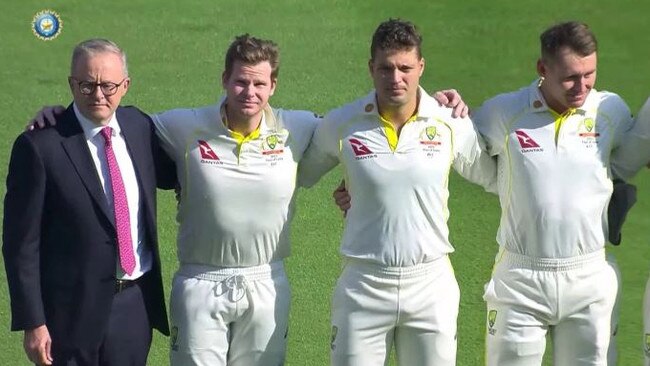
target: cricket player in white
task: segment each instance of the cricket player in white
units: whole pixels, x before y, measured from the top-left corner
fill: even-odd
[[[202,108],[174,110],[152,116],[163,146],[176,163],[182,193],[178,210],[178,254],[180,267],[173,279],[170,306],[172,332],[170,357],[172,365],[229,365],[233,366],[280,365],[284,363],[290,301],[290,289],[283,265],[283,259],[289,255],[290,222],[292,218],[297,165],[319,119],[312,112],[279,110],[269,107],[268,100],[275,90],[278,67],[278,48],[274,43],[245,35],[236,38],[229,48],[222,80],[226,95],[218,104]]]
[[[526,88],[488,100],[472,118],[486,140],[488,152],[498,159],[498,184],[502,215],[497,237],[500,246],[492,276],[484,295],[487,305],[487,364],[491,366],[541,365],[547,331],[552,333],[555,366],[606,365],[612,310],[618,289],[614,268],[606,261],[604,248],[607,236],[607,205],[612,192],[612,177],[628,179],[639,169],[638,149],[649,141],[641,135],[630,133],[634,125],[628,107],[618,95],[593,89],[596,78],[597,42],[590,29],[582,23],[566,22],[551,27],[541,35],[542,55],[536,66],[541,78]]]
[[[650,278],[646,285],[643,306],[643,311],[644,331],[643,335],[644,365],[646,366],[650,366]],[[648,131],[643,131],[643,126],[650,125],[650,97],[645,103],[639,112],[636,118],[637,124],[637,134],[650,134]],[[641,155],[645,154],[646,163],[648,168],[650,168],[650,152],[648,152],[650,146],[645,146],[646,150],[642,150]]]
[[[421,37],[412,23],[398,20],[389,20],[378,27],[373,37],[369,67],[376,89],[365,97],[329,113],[317,129],[299,169],[299,183],[309,186],[340,162],[343,166],[346,180],[354,205],[347,213],[341,248],[346,263],[333,295],[331,357],[332,365],[383,365],[394,343],[399,365],[455,365],[459,288],[447,255],[454,250],[448,239],[448,178],[452,166],[463,176],[488,188],[496,183],[495,161],[482,152],[478,135],[469,119],[452,120],[450,110],[439,106],[418,84],[425,67],[420,49]]]

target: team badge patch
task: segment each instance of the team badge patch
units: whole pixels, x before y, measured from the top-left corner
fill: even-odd
[[[334,350],[336,347],[334,343],[335,343],[336,338],[338,331],[338,327],[336,326],[332,326],[331,335],[331,340],[330,344],[331,350]]]
[[[281,139],[279,135],[275,134],[266,136],[262,144],[262,155],[271,155],[280,154],[284,151],[283,146],[284,148],[284,143]]]
[[[170,349],[173,351],[178,351],[178,347],[177,343],[178,339],[178,328],[177,326],[173,326],[170,331]]]
[[[32,21],[32,30],[35,36],[40,39],[45,41],[52,40],[58,36],[61,32],[63,24],[60,16],[55,12],[51,10],[44,10],[37,13],[34,17]]]
[[[488,313],[488,332],[491,336],[496,334],[496,330],[494,327],[496,321],[497,315],[497,310],[490,310]]]
[[[436,127],[434,126],[430,126],[425,129],[425,133],[427,137],[429,140],[433,140],[436,136]]]
[[[580,124],[578,128],[578,132],[579,136],[583,138],[583,142],[588,140],[592,141],[601,135],[594,130],[595,126],[595,121],[591,118],[585,118]]]
[[[422,130],[420,134],[420,144],[430,146],[437,146],[443,144],[440,140],[441,136],[439,132],[435,126],[428,126]]]

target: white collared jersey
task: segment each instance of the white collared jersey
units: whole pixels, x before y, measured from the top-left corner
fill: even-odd
[[[178,235],[178,257],[181,264],[199,264],[228,267],[241,267],[261,265],[289,256],[290,223],[293,213],[297,166],[319,120],[313,113],[304,111],[289,111],[267,107],[264,111],[257,138],[234,139],[220,117],[223,98],[220,104],[201,108],[172,110],[152,116],[164,148],[175,162],[181,190],[181,196],[177,218],[180,225]]]
[[[625,143],[618,147],[615,153],[624,157],[625,165],[617,164],[612,166],[613,173],[615,177],[619,177],[628,180],[635,175],[638,171],[646,166],[650,161],[650,98],[648,98],[636,117],[634,126],[626,135],[624,139]]]
[[[393,149],[388,129],[380,121],[374,91],[365,97],[329,113],[317,129],[299,167],[299,184],[309,186],[340,162],[343,166],[347,188],[352,198],[352,206],[348,212],[340,252],[347,257],[371,261],[388,266],[409,266],[433,260],[453,250],[448,238],[447,220],[449,215],[447,204],[449,171],[452,165],[463,177],[494,190],[496,186],[496,169],[494,160],[482,151],[478,135],[469,119],[452,119],[450,109],[441,107],[421,88],[417,116],[404,125]]]
[[[607,207],[612,192],[611,169],[621,171],[629,170],[629,153],[617,152],[633,124],[629,109],[623,100],[616,94],[591,90],[581,108],[570,109],[561,116],[548,108],[536,82],[518,91],[500,95],[487,101],[472,118],[485,139],[489,154],[497,157],[498,187],[502,214],[496,241],[508,251],[536,258],[566,258],[592,253],[604,247],[607,234]]]

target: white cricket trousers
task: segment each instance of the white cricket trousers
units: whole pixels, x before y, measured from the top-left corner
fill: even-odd
[[[282,261],[252,267],[232,268],[220,268],[198,265],[182,265],[173,278],[170,305],[171,329],[170,346],[170,362],[172,366],[282,366],[285,360],[290,302],[290,288]]]
[[[646,282],[645,289],[645,295],[643,301],[643,352],[645,356],[644,366],[650,366],[650,278],[648,278],[648,282]]]
[[[344,268],[336,286],[332,302],[331,364],[335,366],[374,366],[387,365],[391,348],[395,345],[397,363],[401,366],[454,366],[456,359],[456,346],[457,320],[460,291],[447,255],[433,261],[408,267],[387,267],[360,260],[347,259]]]
[[[617,340],[620,316],[620,304],[622,291],[622,276],[617,262],[615,257],[611,252],[607,252],[606,257],[608,263],[614,271],[617,277],[618,290],[614,306],[612,312],[610,328],[610,339],[607,357],[608,361],[607,366],[618,366],[618,349]]]
[[[532,366],[541,365],[546,343],[546,335],[549,330],[553,343],[553,366],[606,366],[613,309],[618,290],[618,282],[615,270],[606,260],[604,249],[584,256],[558,259],[550,258],[532,258],[501,249],[490,281],[487,285],[484,296],[487,306],[486,365],[491,366]]]

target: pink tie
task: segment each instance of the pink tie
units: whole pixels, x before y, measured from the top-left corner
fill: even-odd
[[[101,130],[101,134],[105,140],[105,150],[109,171],[113,196],[113,204],[120,260],[121,266],[125,273],[129,275],[133,273],[135,266],[135,257],[133,252],[128,203],[125,188],[117,161],[111,144],[112,130],[110,127],[106,127]]]

